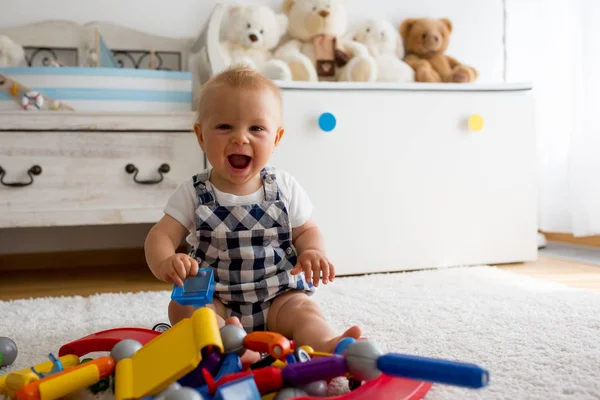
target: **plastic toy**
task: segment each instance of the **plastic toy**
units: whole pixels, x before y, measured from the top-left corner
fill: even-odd
[[[88,387],[88,390],[95,394],[103,392],[107,390],[111,387],[111,384],[110,377],[106,377],[99,380],[99,381],[92,385]],[[82,360],[81,361],[82,364],[89,361],[94,360],[91,358],[87,358]]]
[[[306,385],[302,385],[300,388],[308,394],[308,395],[320,397],[326,397],[328,393],[328,386],[326,381],[320,380],[322,381],[316,381]]]
[[[477,389],[486,386],[489,381],[489,373],[478,365],[441,360],[405,355],[391,353],[378,357],[377,362],[377,368],[387,375],[398,376],[454,385]]]
[[[182,386],[197,387],[205,384],[205,381],[203,373],[204,369],[210,372],[210,374],[216,374],[219,370],[219,365],[220,367],[222,357],[220,353],[216,352],[212,352],[203,358],[203,359],[194,371],[185,376],[178,381]]]
[[[199,270],[196,276],[186,279],[181,287],[174,285],[171,296],[171,299],[182,305],[190,305],[198,307],[202,307],[212,302],[215,286],[213,272],[212,268],[204,268]]]
[[[244,339],[247,335],[246,331],[242,328],[233,324],[224,325],[220,330],[220,333],[225,351],[226,354],[231,353],[237,353],[240,357],[244,355],[246,349],[244,346]]]
[[[32,382],[39,380],[39,376],[34,371],[45,373],[50,372],[54,366],[53,362],[50,360],[31,367],[11,372],[8,374],[0,377],[0,394],[10,397],[13,397],[16,391],[22,387]],[[79,358],[75,355],[67,355],[57,359],[61,362],[63,369],[67,369],[79,365]]]
[[[92,352],[111,351],[114,346],[121,341],[127,339],[132,339],[144,345],[162,333],[153,330],[138,328],[117,328],[94,333],[64,345],[59,350],[59,356],[70,354],[74,354],[80,357]]]
[[[58,373],[63,371],[63,366],[61,362],[51,353],[47,356],[52,363],[52,367],[50,371],[48,372],[36,371],[34,366],[30,369],[34,372],[40,379],[50,375]]]
[[[247,376],[223,385],[218,388],[213,400],[261,400],[262,398],[254,379],[250,376]]]
[[[345,353],[345,358],[347,361],[348,370],[353,378],[359,381],[367,381],[377,378],[381,373],[377,366],[377,360],[383,353],[379,347],[370,341],[362,340],[351,344],[347,349]]]
[[[0,367],[9,366],[15,361],[18,354],[18,349],[16,343],[11,339],[7,337],[0,337]]]
[[[153,326],[152,330],[155,331],[162,333],[171,328],[171,325],[166,323],[158,323]]]
[[[255,382],[259,392],[264,394],[276,391],[282,387],[284,383],[282,376],[282,370],[274,367],[268,367],[259,369],[248,372],[242,372],[225,376],[218,381],[214,381],[214,380],[208,371],[204,370],[205,380],[207,384],[210,394],[215,394],[218,388],[229,382],[230,382],[249,376],[253,376]]]
[[[295,399],[301,397],[308,396],[308,393],[298,388],[284,388],[278,392],[277,393],[273,398],[273,400],[282,400]]]
[[[216,314],[212,309],[204,307],[195,311],[191,318],[186,318],[148,343],[132,357],[122,360],[117,364],[115,378],[115,400],[138,398],[154,395],[162,391],[172,383],[180,379],[195,369],[202,359],[202,350],[211,346],[223,352],[223,346],[220,336]]]
[[[268,332],[261,331],[257,332],[253,332],[248,334],[244,337],[243,344],[246,349],[268,354],[277,359],[285,359],[285,356],[291,352],[291,348],[289,340],[282,335],[274,332]]]
[[[170,391],[165,397],[164,400],[203,400],[203,396],[202,396],[196,391],[190,388],[183,387],[179,389]]]
[[[115,367],[115,363],[112,357],[101,357],[65,370],[59,373],[51,375],[39,380],[32,382],[16,391],[15,396],[16,400],[54,400],[78,390],[84,389],[102,379],[111,375]]]
[[[116,344],[111,350],[110,355],[115,361],[117,363],[123,359],[132,357],[138,350],[142,348],[142,344],[135,340],[129,339],[125,339]]]

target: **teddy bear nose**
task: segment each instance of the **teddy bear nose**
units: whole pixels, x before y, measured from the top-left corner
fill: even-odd
[[[326,10],[321,10],[320,9],[319,14],[322,18],[325,18],[329,16],[330,14],[330,12]]]
[[[252,42],[254,42],[258,41],[258,36],[254,34],[250,34],[249,37]]]
[[[430,42],[435,42],[435,43],[439,42],[440,39],[438,35],[436,34],[427,33],[423,33],[424,34],[422,36],[423,40]]]

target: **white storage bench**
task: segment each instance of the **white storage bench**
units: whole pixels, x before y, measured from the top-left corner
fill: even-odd
[[[295,82],[282,84],[286,132],[272,159],[273,165],[291,172],[308,192],[315,206],[315,218],[324,232],[329,254],[341,274],[351,274],[479,264],[505,263],[532,260],[537,256],[537,223],[536,150],[533,101],[528,85],[484,85],[416,84],[398,85],[321,83],[315,84]],[[336,126],[320,128],[319,120],[325,112],[334,116]]]

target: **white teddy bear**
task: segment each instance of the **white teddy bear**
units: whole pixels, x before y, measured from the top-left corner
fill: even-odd
[[[275,51],[275,56],[287,62],[291,70],[294,80],[305,81],[331,80],[346,81],[374,81],[377,73],[375,60],[370,56],[366,47],[362,44],[343,37],[347,30],[347,15],[342,0],[284,0],[282,9],[289,16],[288,33],[291,39]]]
[[[0,35],[0,67],[15,67],[25,65],[25,56],[24,49],[20,45],[16,43],[8,37],[4,35]]]
[[[224,19],[222,29],[224,40],[220,43],[225,65],[230,66],[247,66],[260,72],[271,79],[280,80],[292,80],[291,72],[287,64],[280,60],[273,59],[272,50],[279,44],[280,38],[287,32],[288,18],[283,14],[277,14],[268,6],[248,4],[250,5],[232,5]]]
[[[368,48],[369,52],[377,62],[377,82],[415,82],[415,73],[412,67],[403,61],[405,53],[402,38],[392,24],[385,20],[377,20],[371,19],[358,24],[353,31],[348,34],[347,37],[363,44]]]

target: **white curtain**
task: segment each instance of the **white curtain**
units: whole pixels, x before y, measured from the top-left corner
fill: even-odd
[[[540,195],[539,229],[549,232],[572,233],[577,236],[600,234],[600,22],[600,0],[506,0],[507,14],[507,77],[509,81],[531,81],[534,86],[534,94],[536,101]]]
[[[580,0],[573,1],[575,29],[575,56],[573,61],[576,72],[574,76],[574,101],[575,111],[570,153],[568,178],[569,186],[569,206],[571,217],[571,231],[576,236],[583,236],[600,234],[600,22],[600,0]]]

